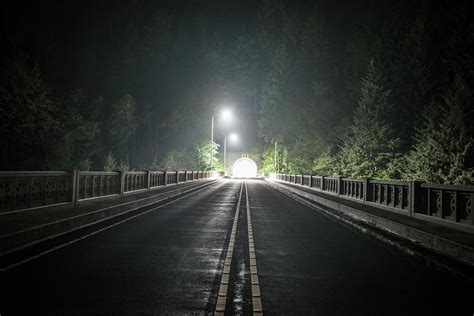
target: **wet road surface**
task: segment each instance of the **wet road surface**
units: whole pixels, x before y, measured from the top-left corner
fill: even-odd
[[[0,273],[0,315],[58,314],[77,315],[87,314],[126,315],[134,314],[151,315],[214,314],[220,291],[225,288],[225,314],[252,314],[260,298],[264,315],[473,315],[474,287],[471,280],[402,251],[349,226],[336,221],[257,180],[246,180],[248,197],[242,180],[223,180],[162,207],[14,268]],[[223,276],[228,262],[228,282]],[[226,261],[229,254],[232,260]]]

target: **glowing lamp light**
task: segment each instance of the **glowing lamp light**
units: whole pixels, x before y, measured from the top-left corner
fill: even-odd
[[[238,135],[235,133],[233,133],[229,135],[229,138],[231,142],[237,142],[238,140]]]
[[[228,109],[224,109],[223,111],[222,109],[221,115],[222,119],[226,121],[227,121],[231,120],[232,116],[232,112]]]
[[[236,160],[234,164],[233,165],[233,175],[234,177],[245,178],[249,178],[256,177],[257,175],[257,166],[254,161],[248,158],[241,158],[237,160]]]

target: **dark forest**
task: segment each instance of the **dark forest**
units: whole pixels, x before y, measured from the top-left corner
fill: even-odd
[[[26,2],[7,5],[1,12],[0,93],[0,165],[2,170],[112,170],[209,169],[210,117],[224,105],[231,107],[237,117],[231,127],[240,133],[242,141],[231,150],[250,153],[256,157],[263,172],[284,172],[382,179],[410,179],[449,184],[474,184],[474,107],[472,103],[474,90],[474,9],[471,1],[359,1],[37,1],[32,10],[24,10]],[[216,128],[217,170],[221,164],[223,132],[227,126]]]

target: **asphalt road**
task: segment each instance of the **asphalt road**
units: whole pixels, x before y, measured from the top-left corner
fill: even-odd
[[[210,314],[214,313],[242,180],[224,180],[150,212],[50,253],[0,274],[0,315],[78,315],[87,314],[128,315],[133,314],[152,315]],[[474,311],[474,285],[469,279],[395,247],[349,226],[333,220],[313,208],[298,202],[258,180],[246,180],[263,312],[270,315],[472,315]],[[253,309],[249,256],[249,230],[246,211],[246,198],[243,190],[233,252],[227,295],[226,314],[251,314]]]

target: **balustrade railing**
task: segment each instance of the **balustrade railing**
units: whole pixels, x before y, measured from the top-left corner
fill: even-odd
[[[186,180],[186,172],[184,171],[177,171],[179,180],[177,181],[181,182],[185,182]]]
[[[166,172],[166,184],[169,184],[178,183],[178,172],[176,171],[168,171],[170,172]]]
[[[161,171],[150,171],[150,187],[152,188],[160,186],[165,185],[165,180],[164,175],[165,173]]]
[[[71,189],[73,185],[73,174],[68,172],[0,172],[0,213],[6,211],[63,203],[71,201]]]
[[[362,180],[349,179],[345,178],[341,178],[341,190],[340,194],[341,194],[348,197],[360,200],[364,200],[364,181]]]
[[[281,181],[313,188],[314,190],[352,200],[386,210],[392,211],[409,216],[457,227],[466,227],[471,231],[474,225],[473,207],[474,195],[474,186],[445,185],[425,183],[414,181],[388,181],[365,179],[353,179],[338,177],[312,176],[275,173],[272,177]]]
[[[324,176],[323,183],[323,190],[334,194],[338,194],[339,192],[339,178],[325,177]]]
[[[380,206],[391,208],[396,211],[409,212],[410,202],[410,182],[398,181],[388,181],[372,180],[368,180],[367,189],[369,193],[366,198],[367,202],[376,204]]]
[[[311,185],[310,181],[311,183],[311,176],[309,175],[304,175],[302,176],[303,178],[303,182],[302,184],[306,186],[310,186]]]
[[[76,189],[77,193],[78,194],[74,197],[78,200],[88,199],[113,195],[120,194],[121,182],[121,174],[118,172],[78,172],[78,181]]]
[[[148,188],[148,172],[144,171],[135,171],[131,172],[125,172],[124,192],[128,192],[132,191],[143,190]]]
[[[12,171],[0,171],[0,215],[15,211],[45,206],[58,205],[65,203],[70,203],[74,205],[79,201],[99,198],[117,196],[167,185],[210,178],[215,175],[209,171],[141,171],[119,172],[101,172],[79,171],[26,171],[22,172]]]
[[[311,187],[316,188],[314,189],[322,190],[323,186],[323,178],[325,177],[319,176],[312,176],[312,180]]]
[[[434,218],[451,222],[457,222],[469,225],[474,225],[473,209],[474,193],[474,187],[470,186],[461,186],[421,183],[417,186],[415,186],[416,194],[418,198],[414,211],[415,215],[434,217]]]

